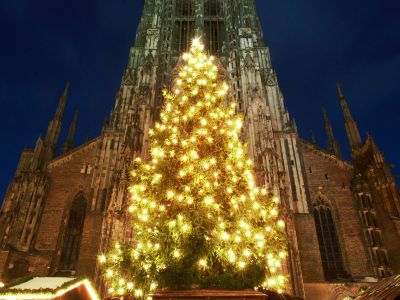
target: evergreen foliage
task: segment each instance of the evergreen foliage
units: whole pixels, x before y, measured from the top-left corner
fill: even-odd
[[[286,281],[282,264],[286,256],[285,224],[279,213],[279,198],[271,196],[265,189],[258,188],[253,177],[252,162],[246,158],[246,148],[239,138],[243,122],[241,116],[235,114],[235,104],[225,105],[229,85],[221,79],[214,58],[207,55],[201,40],[195,38],[189,52],[182,56],[183,64],[178,67],[178,72],[173,91],[164,93],[165,105],[161,114],[161,120],[150,133],[151,139],[151,161],[143,162],[138,158],[131,173],[131,183],[130,188],[132,225],[137,238],[133,244],[116,243],[108,253],[99,257],[109,289],[110,294],[119,295],[131,293],[138,297],[148,296],[155,288],[165,288],[174,290],[196,288],[239,290],[263,286],[267,288],[283,291]]]

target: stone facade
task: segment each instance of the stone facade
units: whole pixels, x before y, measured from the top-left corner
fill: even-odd
[[[324,150],[299,138],[294,121],[289,116],[261,29],[253,0],[146,0],[135,43],[130,52],[128,63],[117,94],[114,108],[99,137],[77,148],[72,148],[77,117],[71,125],[61,156],[55,158],[63,111],[67,100],[68,86],[64,92],[45,139],[39,138],[34,149],[27,149],[22,152],[15,176],[6,194],[0,216],[0,274],[5,281],[29,274],[44,276],[71,275],[87,275],[94,279],[98,287],[102,287],[100,274],[95,255],[106,248],[111,240],[131,240],[134,234],[130,229],[127,213],[129,171],[134,157],[148,158],[148,131],[157,119],[162,103],[162,89],[169,86],[181,53],[194,35],[202,35],[210,52],[219,58],[223,74],[231,85],[231,98],[238,101],[238,112],[243,114],[245,119],[243,138],[248,143],[249,155],[255,162],[255,170],[259,184],[264,185],[283,200],[282,209],[287,218],[289,242],[289,256],[287,264],[291,293],[307,299],[339,299],[356,294],[367,277],[382,278],[400,271],[400,218],[399,190],[382,155],[370,137],[363,143],[340,86],[338,92],[346,123],[345,127],[350,140],[353,162],[344,161],[326,112],[324,114],[328,140],[328,149]]]

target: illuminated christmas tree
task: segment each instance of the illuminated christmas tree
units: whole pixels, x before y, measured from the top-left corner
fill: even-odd
[[[267,190],[257,187],[253,178],[252,163],[246,156],[246,148],[239,138],[243,122],[241,116],[235,114],[235,104],[227,104],[228,84],[221,79],[214,58],[207,55],[200,39],[194,39],[190,51],[182,56],[183,63],[179,66],[174,91],[164,93],[165,105],[161,114],[161,120],[151,132],[151,162],[136,160],[130,184],[132,225],[135,233],[135,241],[130,244],[116,243],[108,253],[99,257],[110,294],[132,294],[138,297],[145,297],[154,290],[166,288],[171,290],[197,288],[238,290],[259,287],[283,291],[286,281],[282,267],[286,256],[285,225],[279,214],[279,198],[271,196]]]

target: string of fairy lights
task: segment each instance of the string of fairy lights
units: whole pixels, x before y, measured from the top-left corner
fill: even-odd
[[[137,158],[131,174],[131,184],[129,188],[131,199],[130,211],[135,240],[129,244],[116,242],[108,253],[99,256],[99,261],[103,268],[110,295],[132,294],[137,297],[147,297],[157,288],[176,288],[176,281],[184,286],[192,286],[225,288],[262,287],[282,292],[288,279],[284,276],[283,263],[286,257],[285,221],[279,216],[280,199],[269,194],[267,190],[256,186],[252,161],[247,159],[246,146],[239,140],[243,124],[242,116],[236,114],[235,103],[224,105],[229,89],[228,84],[219,78],[218,68],[214,58],[206,53],[202,41],[198,38],[193,40],[190,51],[182,56],[183,63],[179,68],[173,91],[164,93],[165,104],[160,116],[160,120],[149,133],[151,138],[151,160],[146,163]],[[243,279],[247,274],[255,274],[252,279]],[[190,276],[179,276],[189,270]]]
[[[22,289],[22,290],[16,288],[11,287],[5,291],[0,290],[0,299],[9,300],[32,300],[36,299],[40,300],[51,299],[60,299],[68,293],[73,290],[78,288],[82,286],[86,289],[88,295],[88,299],[93,300],[100,300],[98,295],[91,282],[87,279],[82,279],[66,287],[60,288],[53,291],[44,291],[39,289],[30,291]]]

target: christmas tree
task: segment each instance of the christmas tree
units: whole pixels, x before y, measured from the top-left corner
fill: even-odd
[[[132,224],[135,234],[135,241],[128,244],[116,243],[108,253],[100,256],[99,261],[103,267],[109,293],[115,295],[132,294],[138,297],[145,297],[155,290],[165,288],[173,290],[199,288],[236,290],[260,287],[283,291],[286,281],[282,264],[286,256],[285,223],[280,217],[278,197],[272,197],[267,190],[256,187],[252,169],[252,162],[246,158],[246,148],[239,138],[243,122],[241,116],[235,114],[235,103],[227,104],[228,84],[222,80],[215,59],[207,55],[200,39],[194,39],[189,52],[183,55],[172,92],[164,92],[165,104],[160,116],[162,120],[150,131],[151,141],[151,161],[143,162],[137,158],[131,176],[130,192]]]

